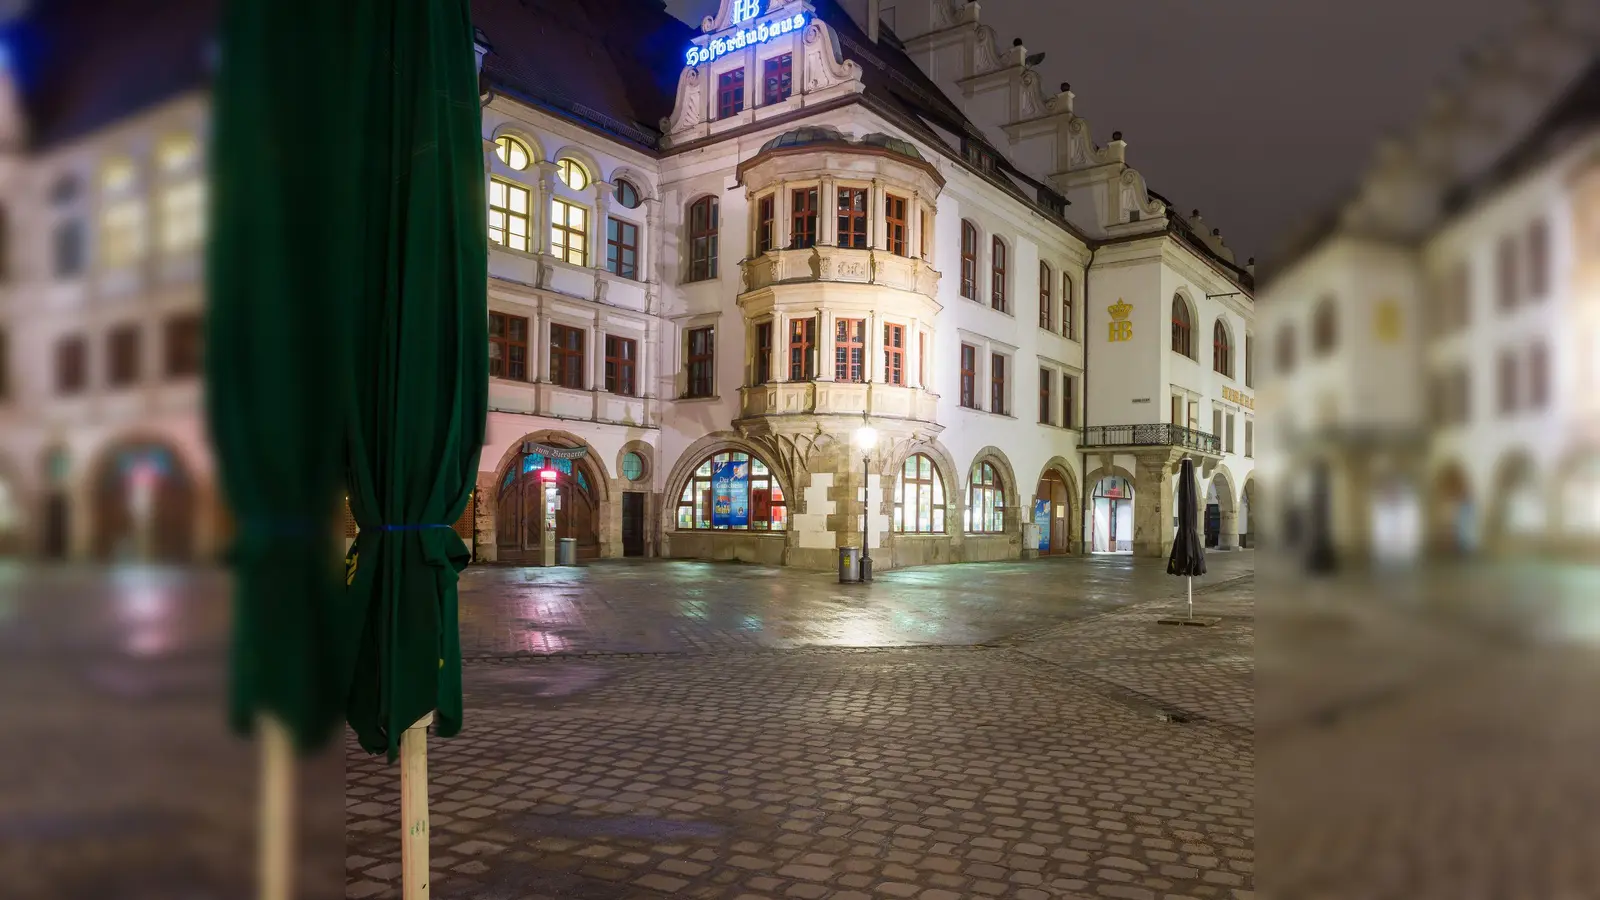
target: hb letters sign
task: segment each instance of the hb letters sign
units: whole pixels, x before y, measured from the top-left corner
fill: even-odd
[[[1113,320],[1109,323],[1109,342],[1122,342],[1131,340],[1133,334],[1133,324],[1127,320],[1133,307],[1119,298],[1119,302],[1107,308]]]

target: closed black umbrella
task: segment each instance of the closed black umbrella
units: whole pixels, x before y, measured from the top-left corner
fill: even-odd
[[[1188,589],[1189,615],[1193,616],[1192,577],[1206,573],[1203,545],[1198,525],[1197,490],[1192,460],[1187,456],[1182,459],[1177,498],[1179,521],[1177,532],[1167,567],[1167,574],[1190,578]]]

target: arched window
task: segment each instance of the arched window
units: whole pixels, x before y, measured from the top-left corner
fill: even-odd
[[[1227,331],[1220,317],[1214,324],[1213,335],[1213,370],[1219,373],[1231,377],[1232,369],[1231,348]]]
[[[1069,274],[1063,272],[1062,281],[1062,334],[1069,339],[1076,339],[1073,290],[1073,283]]]
[[[786,499],[777,480],[763,460],[742,451],[724,449],[703,459],[686,483],[678,501],[676,527],[680,530],[784,531],[787,525]]]
[[[1172,302],[1172,323],[1171,346],[1172,350],[1190,358],[1194,357],[1192,326],[1192,319],[1187,303],[1181,295],[1175,295]]]
[[[641,202],[641,196],[637,187],[629,181],[624,179],[619,179],[616,184],[614,195],[619,205],[629,209],[637,208]]]
[[[895,489],[894,530],[899,533],[944,533],[946,512],[944,484],[939,470],[928,456],[916,453],[906,460]]]
[[[718,204],[715,197],[705,196],[691,203],[688,216],[690,252],[689,281],[698,281],[716,278],[718,273]]]
[[[965,519],[966,531],[970,533],[999,533],[1004,530],[1005,490],[992,463],[981,461],[974,466],[971,475]]]
[[[532,154],[527,145],[520,140],[510,136],[502,136],[496,139],[496,155],[502,163],[515,171],[522,171],[527,168],[532,158]],[[568,159],[562,162],[570,162]]]
[[[1053,330],[1053,298],[1052,294],[1053,274],[1048,264],[1041,261],[1039,267],[1039,286],[1040,290],[1039,305],[1039,324],[1042,329]]]
[[[976,300],[976,280],[978,235],[976,227],[969,221],[963,219],[961,229],[961,296],[968,299]]]
[[[1007,310],[1006,280],[1007,264],[1007,249],[1003,240],[996,235],[992,240],[992,295],[991,304],[993,308],[1003,312]]]
[[[1316,355],[1322,356],[1334,351],[1338,339],[1336,310],[1332,297],[1325,297],[1318,305],[1314,314],[1313,327],[1313,348]]]
[[[571,157],[563,157],[557,160],[557,174],[561,181],[573,190],[584,190],[592,180],[587,169],[582,163]]]
[[[1276,374],[1281,377],[1293,371],[1295,364],[1295,337],[1291,326],[1285,324],[1278,332],[1276,344],[1275,361]]]

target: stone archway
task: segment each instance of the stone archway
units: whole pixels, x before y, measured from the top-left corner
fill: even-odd
[[[1202,501],[1202,524],[1208,547],[1224,551],[1237,550],[1239,545],[1238,506],[1235,479],[1225,466],[1218,465],[1206,489],[1206,495]],[[1216,508],[1214,526],[1212,508],[1213,504]]]
[[[1441,466],[1430,480],[1428,530],[1432,550],[1438,555],[1459,556],[1474,552],[1478,546],[1478,521],[1470,482],[1460,463],[1452,461]]]
[[[578,560],[588,560],[612,555],[608,519],[611,486],[603,462],[588,443],[576,435],[564,431],[546,430],[527,434],[507,448],[497,468],[494,484],[478,492],[479,504],[487,504],[495,561],[527,564],[542,563],[548,543],[569,538],[575,540]]]
[[[1014,469],[1006,455],[997,447],[991,445],[983,448],[975,454],[962,479],[963,490],[960,499],[962,509],[961,524],[964,534],[962,557],[967,561],[984,561],[1017,558],[1020,554],[1020,538],[1023,513],[1023,501]],[[976,477],[986,477],[985,472],[992,472],[992,483],[974,482]]]
[[[1079,514],[1079,487],[1069,463],[1064,457],[1055,457],[1047,462],[1037,482],[1032,509],[1025,511],[1040,530],[1040,543],[1037,548],[1040,555],[1064,555],[1078,553],[1081,546],[1081,518]]]
[[[1560,466],[1555,481],[1555,496],[1559,511],[1556,531],[1560,541],[1567,549],[1587,554],[1600,545],[1600,447],[1586,447],[1569,454]]]
[[[1088,553],[1132,553],[1134,549],[1135,526],[1136,479],[1133,473],[1119,465],[1101,466],[1084,479],[1090,490],[1088,505],[1083,512],[1084,544]]]
[[[1507,454],[1497,463],[1491,483],[1490,506],[1487,522],[1486,546],[1496,553],[1512,553],[1534,547],[1547,535],[1548,510],[1544,492],[1530,455],[1524,451],[1518,450]]]
[[[90,508],[91,552],[100,561],[181,563],[194,559],[200,492],[192,471],[172,444],[160,438],[129,437],[114,442],[101,451],[93,465],[88,468]]]

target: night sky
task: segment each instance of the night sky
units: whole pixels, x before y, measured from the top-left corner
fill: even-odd
[[[1521,18],[1528,6],[1517,0],[1164,0],[1078,0],[983,0],[981,21],[995,28],[1002,46],[1025,34],[1028,51],[1048,53],[1041,70],[1049,87],[1068,80],[1076,93],[1076,112],[1090,120],[1097,142],[1107,142],[1113,129],[1124,131],[1130,163],[1185,214],[1197,207],[1240,258],[1267,258],[1284,233],[1337,198],[1356,177],[1382,134],[1412,126],[1431,89],[1454,80],[1464,51]],[[669,11],[694,24],[718,9],[717,0],[668,0]]]

